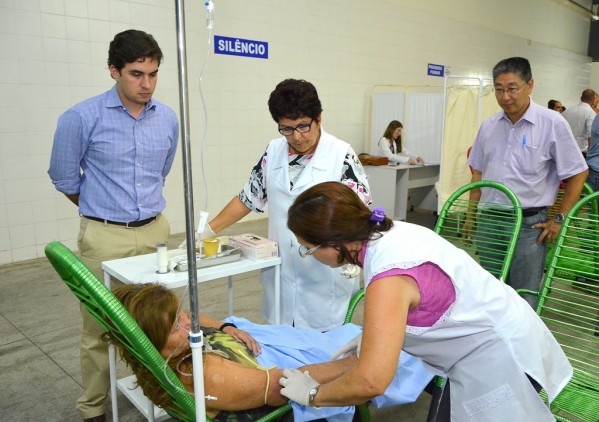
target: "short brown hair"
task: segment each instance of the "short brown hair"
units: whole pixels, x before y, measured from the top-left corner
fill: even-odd
[[[319,244],[337,247],[340,251],[339,264],[345,259],[352,264],[360,265],[357,254],[351,252],[343,245],[348,242],[370,240],[379,236],[381,232],[389,230],[394,223],[386,216],[382,222],[371,221],[372,212],[352,189],[340,182],[325,182],[316,185],[305,191],[297,197],[288,212],[288,228],[297,236],[315,245]]]

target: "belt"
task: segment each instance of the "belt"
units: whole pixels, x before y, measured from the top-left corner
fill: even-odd
[[[533,216],[537,214],[542,211],[546,210],[546,207],[533,207],[535,208],[530,208],[522,209],[522,213],[523,217],[528,217]],[[480,212],[486,213],[497,214],[504,214],[508,212],[511,213],[514,211],[510,209],[494,209],[490,208],[492,209],[485,209]]]
[[[533,207],[535,208],[530,208],[522,209],[522,213],[523,217],[528,217],[533,216],[537,214],[542,211],[546,211],[546,207]]]
[[[144,226],[156,220],[158,216],[151,217],[147,219],[137,221],[127,222],[119,222],[102,219],[97,217],[85,216],[82,217],[88,218],[87,219],[113,225],[124,226],[128,228],[135,228]]]

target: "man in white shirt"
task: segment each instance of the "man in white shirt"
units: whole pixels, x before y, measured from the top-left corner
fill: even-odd
[[[585,157],[591,141],[591,127],[596,114],[593,109],[597,96],[594,90],[590,89],[585,89],[582,93],[580,103],[568,109],[561,114],[566,119],[570,126],[574,136],[582,152]]]

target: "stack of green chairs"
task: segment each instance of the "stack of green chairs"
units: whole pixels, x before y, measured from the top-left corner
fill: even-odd
[[[61,278],[88,311],[97,321],[104,330],[109,331],[118,338],[125,346],[156,378],[162,387],[172,398],[172,405],[164,410],[177,421],[195,422],[195,401],[193,396],[186,392],[184,386],[140,328],[136,322],[112,293],[84,264],[70,249],[58,242],[52,242],[45,247],[45,254]],[[287,404],[280,407],[256,422],[276,421],[291,410],[291,405]],[[367,404],[356,406],[356,419],[365,422],[370,422],[370,415]],[[363,291],[359,291],[353,299],[345,320],[349,321],[357,304],[363,295]]]
[[[573,378],[551,404],[551,409],[558,421],[572,421],[599,422],[599,216],[597,212],[597,202],[599,198],[599,191],[583,198],[573,207],[564,220],[552,254],[547,273],[538,296],[537,313],[548,327],[563,349],[574,369]],[[534,294],[536,292],[518,291],[522,294]]]

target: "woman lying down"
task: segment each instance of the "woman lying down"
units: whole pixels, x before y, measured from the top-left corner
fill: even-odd
[[[357,364],[356,356],[343,357],[328,365],[319,365],[320,362],[328,362],[339,349],[361,333],[361,327],[349,323],[324,333],[311,329],[298,329],[293,327],[255,324],[241,318],[229,317],[226,323],[201,315],[200,322],[205,338],[204,365],[204,386],[206,396],[212,398],[205,401],[207,415],[217,421],[248,421],[258,419],[286,402],[287,398],[281,396],[278,382],[284,368],[298,368],[309,371],[310,375],[322,384],[339,377]],[[189,392],[193,392],[192,360],[188,337],[191,328],[190,313],[181,310],[179,298],[170,290],[159,284],[132,284],[118,287],[113,292],[164,358]],[[373,403],[378,407],[414,402],[432,377],[419,360],[402,351],[394,379],[384,395],[374,399]],[[145,395],[157,405],[168,408],[170,397],[159,385],[153,376],[114,338],[105,334],[119,348],[122,357],[133,371]],[[336,421],[351,421],[354,411],[353,407],[315,409],[292,403],[295,422],[323,418]]]

